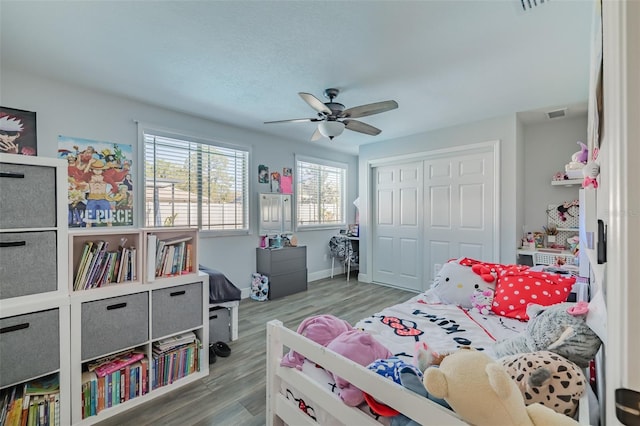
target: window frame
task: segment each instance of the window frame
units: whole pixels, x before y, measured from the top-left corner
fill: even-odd
[[[244,180],[244,192],[243,196],[246,207],[243,212],[244,218],[243,228],[237,229],[211,230],[202,228],[202,222],[204,212],[200,203],[197,207],[199,211],[198,221],[198,225],[190,225],[193,227],[197,227],[200,237],[223,236],[248,235],[251,233],[251,210],[252,204],[251,171],[250,173],[252,151],[250,147],[220,141],[212,138],[199,136],[178,130],[167,129],[160,126],[142,124],[138,122],[139,155],[138,155],[140,167],[139,187],[144,189],[139,192],[139,205],[142,206],[139,211],[138,218],[138,222],[147,228],[146,219],[146,146],[145,135],[149,135],[179,140],[187,142],[234,150],[246,153]]]
[[[335,161],[304,155],[294,155],[295,171],[294,187],[295,197],[295,230],[312,230],[335,229],[342,229],[346,227],[347,223],[347,191],[348,185],[349,167],[347,163]],[[340,207],[342,219],[339,223],[324,223],[300,224],[300,217],[299,210],[300,204],[298,200],[301,195],[300,181],[301,177],[299,170],[299,162],[311,163],[320,166],[337,168],[342,170],[343,175],[343,179],[341,191],[341,203]]]

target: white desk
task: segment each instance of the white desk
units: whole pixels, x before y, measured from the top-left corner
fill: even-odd
[[[518,256],[531,256],[531,265],[553,265],[558,257],[564,258],[565,264],[572,265],[575,263],[575,255],[571,252],[567,250],[555,250],[540,248],[536,249],[520,248],[517,251]]]

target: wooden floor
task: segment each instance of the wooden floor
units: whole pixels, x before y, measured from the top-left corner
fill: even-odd
[[[232,352],[229,358],[218,358],[212,366],[208,377],[99,423],[101,426],[146,425],[220,425],[249,426],[265,424],[266,378],[266,322],[277,318],[294,331],[302,320],[315,314],[331,314],[346,320],[352,324],[386,307],[413,297],[414,293],[373,284],[360,283],[353,276],[348,283],[343,274],[336,277],[309,283],[308,291],[265,302],[257,302],[250,299],[242,299],[239,309],[239,340],[229,343]]]

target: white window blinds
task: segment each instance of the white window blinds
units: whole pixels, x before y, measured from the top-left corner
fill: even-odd
[[[322,161],[324,160],[296,158],[297,223],[298,227],[307,227],[340,226],[345,225],[346,176],[347,166],[340,164]]]
[[[145,226],[197,226],[200,230],[221,231],[248,231],[248,151],[160,135],[145,130],[144,134],[145,158]]]

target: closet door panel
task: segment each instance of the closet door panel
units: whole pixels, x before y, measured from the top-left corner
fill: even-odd
[[[422,161],[399,165],[378,167],[373,169],[373,181],[377,183],[374,192],[375,217],[373,219],[372,239],[373,245],[372,261],[373,281],[419,291],[423,289],[422,280],[422,243],[421,245],[423,206],[422,196],[423,190],[423,176]]]

